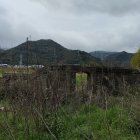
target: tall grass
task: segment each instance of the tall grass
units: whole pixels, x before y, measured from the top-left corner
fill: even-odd
[[[57,110],[56,112],[52,112],[45,117],[43,117],[41,113],[37,110],[35,108],[35,112],[34,115],[36,116],[32,116],[28,117],[22,114],[17,114],[15,115],[9,112],[5,118],[6,114],[2,114],[0,118],[1,122],[1,135],[0,133],[1,139],[22,139],[20,140],[29,139],[37,140],[40,139],[52,139],[69,140],[86,139],[105,140],[114,139],[112,140],[136,139],[136,137],[133,132],[131,128],[132,127],[134,122],[132,118],[130,117],[126,111],[117,107],[113,107],[107,110],[102,109],[93,105],[90,106],[86,105],[81,106],[76,109],[67,107],[62,108],[62,107]],[[33,117],[37,117],[36,119]]]
[[[1,79],[0,92],[0,108],[1,106],[0,115],[0,140],[66,140],[138,140],[140,136],[140,125],[139,121],[140,115],[139,105],[140,101],[140,88],[137,86],[130,86],[124,83],[120,83],[120,87],[119,89],[121,94],[114,96],[110,94],[108,89],[106,89],[103,85],[99,85],[95,93],[87,89],[85,85],[81,88],[73,92],[67,91],[68,83],[63,84],[63,87],[57,88],[61,84],[61,80],[57,72],[53,73],[50,72],[52,76],[46,75],[35,75],[31,77],[27,76],[27,77],[18,76],[18,78],[9,80],[5,79]]]

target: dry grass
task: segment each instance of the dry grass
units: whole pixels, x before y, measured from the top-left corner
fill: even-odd
[[[54,73],[48,73],[51,75],[35,75],[31,77],[29,76],[25,77],[19,76],[15,79],[11,79],[7,82],[6,79],[1,79],[0,92],[0,97],[1,101],[0,105],[2,118],[0,118],[0,127],[3,133],[0,135],[0,139],[2,139],[4,135],[6,139],[34,139],[36,138],[41,140],[46,139],[60,139],[64,140],[71,138],[65,137],[65,134],[72,136],[76,139],[91,139],[94,137],[98,140],[102,140],[104,135],[108,139],[115,138],[115,136],[123,140],[123,138],[126,139],[133,138],[134,140],[138,139],[140,132],[139,128],[140,124],[138,124],[140,116],[140,90],[139,85],[135,86],[130,86],[125,83],[120,83],[118,88],[119,92],[118,96],[109,93],[109,89],[102,85],[97,85],[96,93],[91,90],[87,90],[85,85],[80,89],[70,93],[67,89],[69,82],[65,82],[65,84],[61,84],[61,79],[57,71]],[[97,112],[97,119],[99,114],[104,116],[99,119],[99,122],[94,122],[99,124],[101,131],[96,128],[96,132],[91,130],[95,128],[90,129],[90,123],[95,120],[88,121],[88,117],[88,115],[91,120]],[[129,129],[130,131],[125,132],[119,128],[127,129],[127,124],[124,126],[120,126],[124,123],[122,122],[126,123],[125,118],[128,122],[128,126],[132,119],[133,124]],[[107,118],[105,128],[100,124],[102,120],[104,118]],[[117,118],[113,114],[113,110],[118,116],[122,116],[122,119],[117,120]],[[115,129],[116,125],[115,120],[119,124],[117,132]],[[136,134],[130,133],[133,129]],[[72,125],[77,125],[75,130]],[[70,129],[70,133],[64,129]],[[94,109],[98,110],[95,114]],[[76,132],[71,131],[73,128]],[[109,119],[112,123],[108,123]],[[115,122],[115,126],[111,124]],[[84,109],[86,112],[82,113]],[[125,138],[124,134],[128,136]],[[86,106],[83,110],[83,106]],[[83,135],[80,135],[82,131]],[[133,135],[129,136],[129,133]],[[101,109],[96,109],[99,107]],[[97,108],[92,107],[96,106]]]

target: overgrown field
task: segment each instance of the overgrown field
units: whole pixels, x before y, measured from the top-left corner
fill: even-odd
[[[0,132],[1,130],[0,139],[2,140],[15,139],[22,140],[29,139],[33,140],[37,140],[41,139],[42,140],[46,139],[50,140],[54,139],[67,140],[78,140],[76,139],[82,140],[80,139],[86,140],[84,139],[107,140],[111,139],[116,140],[135,140],[138,138],[137,131],[136,129],[134,119],[129,116],[128,112],[121,108],[117,107],[112,107],[106,110],[100,108],[93,105],[80,105],[76,110],[71,107],[62,107],[57,110],[57,111],[46,114],[46,116],[42,116],[42,113],[40,112],[35,108],[33,109],[34,113],[29,115],[32,115],[30,116],[26,116],[21,113],[7,113],[9,114],[1,113],[0,121],[1,123]]]
[[[125,85],[125,87],[121,88],[121,95],[115,96],[108,94],[108,91],[102,86],[98,87],[96,94],[91,91],[87,90],[86,85],[85,87],[87,76],[85,75],[81,76],[81,74],[78,74],[77,79],[77,83],[79,88],[74,92],[70,93],[66,91],[61,91],[60,89],[56,89],[54,83],[49,85],[49,89],[45,77],[36,77],[24,79],[20,78],[16,80],[12,80],[8,82],[2,79],[0,81],[1,85],[0,86],[0,140],[139,140],[140,138],[140,89],[137,84],[137,86],[133,86]],[[83,85],[83,88],[80,86]],[[53,79],[56,81],[57,79]]]
[[[25,68],[11,68],[13,67],[7,68],[8,67],[4,68],[0,68],[0,77],[1,79],[4,75],[9,74],[18,74],[16,75],[21,74],[31,74],[36,71],[32,68],[27,68],[29,69]]]

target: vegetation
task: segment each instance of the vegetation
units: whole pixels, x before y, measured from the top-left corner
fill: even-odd
[[[98,51],[94,51],[96,52],[91,52],[90,54],[96,57],[101,59],[104,63],[105,64],[109,66],[128,66],[126,67],[130,66],[130,62],[133,55],[132,53],[124,52],[126,51],[120,52],[112,52]]]
[[[87,84],[87,74],[85,73],[77,73],[76,76],[76,83],[77,89],[85,88],[85,87]]]
[[[124,88],[120,88],[121,96],[117,96],[109,95],[107,90],[102,86],[98,88],[96,93],[92,93],[91,91],[88,91],[85,85],[87,81],[87,75],[82,73],[77,74],[77,78],[78,90],[74,93],[57,89],[55,85],[59,80],[54,72],[54,78],[48,78],[47,81],[44,77],[45,75],[37,77],[30,77],[24,78],[20,77],[16,80],[17,79],[12,79],[8,82],[7,79],[1,79],[0,90],[0,140],[47,140],[113,140],[139,140],[140,134],[140,125],[139,121],[140,115],[139,105],[140,101],[140,91],[139,87],[135,86],[132,87],[128,86],[124,83],[120,83],[120,87],[122,84]],[[51,83],[52,79],[54,81]]]
[[[86,105],[82,106],[82,105],[76,109],[67,107],[61,108],[60,108],[55,112],[50,114],[45,118],[44,119],[41,113],[36,110],[37,111],[35,115],[39,118],[38,126],[36,123],[33,116],[28,118],[26,117],[22,114],[18,114],[14,115],[13,113],[7,114],[6,118],[4,113],[0,115],[0,122],[1,126],[0,131],[1,131],[0,135],[0,139],[3,140],[8,140],[9,138],[14,139],[23,140],[27,139],[32,140],[41,140],[46,139],[51,140],[55,139],[60,140],[93,140],[91,139],[100,140],[123,140],[127,140],[131,139],[132,140],[136,140],[137,138],[136,136],[131,129],[134,123],[133,119],[130,117],[126,111],[117,107],[113,107],[107,110],[102,109],[93,105]]]
[[[131,60],[131,63],[134,68],[136,68],[140,69],[140,48],[136,54],[135,53]]]
[[[88,64],[92,63],[97,64],[95,63],[100,64],[100,60],[83,51],[74,50],[70,50],[65,48],[52,40],[40,40],[36,41],[29,41],[28,44],[25,42],[14,48],[4,51],[0,56],[0,63],[5,63],[15,65],[19,64],[20,58],[20,54],[22,54],[23,58],[23,65],[27,65],[28,62],[29,66],[31,64],[42,64],[44,65],[49,64],[53,64],[57,63],[62,64]]]
[[[0,68],[0,78],[4,77],[3,76],[3,72]]]
[[[3,51],[0,47],[0,52],[2,52]]]
[[[9,75],[15,75],[13,74],[17,75],[21,75],[26,74],[24,75],[28,74],[29,74],[29,75],[34,73],[35,71],[35,69],[31,68],[26,69],[28,68],[14,68],[10,67],[8,68],[0,68],[0,78],[4,78],[2,77]]]
[[[105,61],[107,64],[111,64],[115,66],[119,66],[128,67],[130,66],[130,62],[133,54],[132,53],[128,53],[124,51],[123,52],[112,54],[106,57]]]

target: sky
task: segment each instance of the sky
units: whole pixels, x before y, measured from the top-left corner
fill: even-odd
[[[135,52],[140,46],[140,0],[0,0],[0,47],[5,48],[9,48],[14,47],[21,43],[25,42],[27,37],[30,37],[31,40],[48,39],[52,39],[65,47],[71,49],[75,49],[82,50],[88,52],[100,50],[109,51],[122,51]]]

